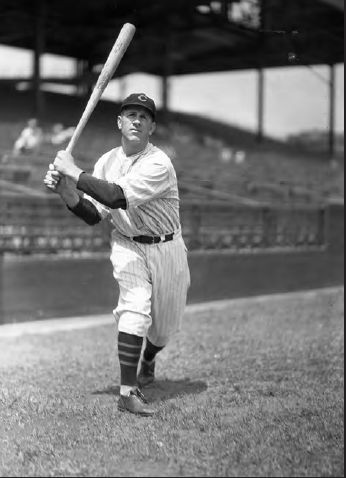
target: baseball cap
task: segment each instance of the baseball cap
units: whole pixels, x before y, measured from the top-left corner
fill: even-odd
[[[156,106],[154,101],[145,94],[143,93],[134,93],[125,98],[121,105],[121,112],[125,107],[132,106],[140,106],[148,110],[152,115],[155,120],[156,114]]]

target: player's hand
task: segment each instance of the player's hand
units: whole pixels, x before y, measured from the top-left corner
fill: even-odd
[[[75,163],[73,156],[64,150],[58,152],[56,157],[54,161],[54,166],[55,170],[64,175],[72,179],[77,183],[79,176],[82,171]]]
[[[68,178],[60,173],[55,169],[53,164],[50,164],[49,167],[50,168],[47,172],[45,177],[43,181],[47,188],[56,193],[62,195],[72,188],[72,189],[76,189],[74,183]]]
[[[55,169],[53,164],[49,164],[49,169],[46,174],[43,182],[46,186],[48,188],[54,192],[58,193],[58,185],[62,177],[62,175],[57,171]]]

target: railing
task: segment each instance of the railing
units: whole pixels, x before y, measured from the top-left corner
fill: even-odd
[[[57,197],[53,196],[42,197],[6,196],[0,195],[0,251],[7,252],[26,253],[72,251],[97,251],[106,250],[108,243],[108,238],[102,226],[90,227],[71,213]]]
[[[189,249],[251,251],[274,249],[292,249],[297,250],[326,246],[326,210],[322,207],[270,207],[234,206],[222,203],[203,204],[195,202],[183,202],[181,206],[181,217],[184,239]],[[109,230],[105,223],[91,228],[71,213],[56,196],[38,197],[30,197],[7,195],[0,195],[0,252],[26,253],[71,251],[76,252],[90,252],[107,251],[109,247]]]
[[[305,249],[323,247],[327,244],[326,232],[327,218],[327,210],[323,207],[271,207],[259,206],[255,207],[243,206],[234,206],[223,204],[215,204],[203,205],[190,203],[182,206],[182,225],[185,239],[190,249],[225,249],[237,251],[261,251],[271,249]]]

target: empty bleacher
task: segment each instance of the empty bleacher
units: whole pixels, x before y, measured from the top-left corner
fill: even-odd
[[[159,113],[157,131],[152,140],[170,155],[175,166],[181,186],[181,193],[185,198],[202,197],[209,199],[242,202],[250,199],[259,203],[308,204],[322,204],[331,197],[344,198],[343,161],[332,162],[323,154],[312,154],[285,143],[268,138],[260,145],[256,141],[255,135],[245,130],[192,115],[172,113],[168,124],[163,124]],[[44,190],[42,182],[46,168],[58,149],[62,149],[64,145],[58,147],[45,140],[39,153],[13,157],[9,154],[15,140],[31,114],[31,101],[29,92],[23,92],[0,90],[0,157],[7,159],[0,164],[0,179],[11,180]],[[116,125],[118,105],[103,100],[97,107],[81,137],[75,152],[76,157],[81,167],[90,171],[96,159],[107,150],[118,145],[120,140]],[[49,131],[56,122],[73,127],[77,123],[85,102],[79,98],[49,93],[45,93],[46,114],[42,124],[44,131]]]
[[[321,249],[327,246],[328,200],[332,198],[343,200],[343,162],[339,161],[336,168],[323,154],[310,154],[278,141],[267,139],[259,146],[253,133],[192,115],[172,114],[168,123],[163,123],[159,112],[157,130],[152,141],[168,153],[177,171],[181,200],[181,216],[184,236],[189,249],[226,249],[235,251]],[[31,114],[30,93],[0,90],[1,109],[0,114],[0,252],[25,253],[71,251],[105,251],[108,246],[107,227],[90,228],[67,211],[59,199],[44,187],[43,178],[58,149],[63,149],[67,144],[53,145],[46,136],[39,150],[31,154],[12,155],[11,148]],[[87,171],[91,171],[95,160],[106,151],[119,145],[120,137],[116,124],[118,105],[103,100],[97,107],[81,137],[74,154],[79,165]],[[78,98],[48,93],[45,96],[47,114],[40,124],[47,133],[57,121],[67,127],[77,124],[84,102]]]

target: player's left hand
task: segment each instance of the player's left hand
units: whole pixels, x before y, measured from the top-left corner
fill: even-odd
[[[57,153],[56,159],[55,157],[54,164],[55,170],[61,174],[73,179],[76,183],[82,171],[75,163],[73,156],[65,150],[62,150]]]
[[[55,170],[53,164],[49,164],[49,169],[47,172],[43,181],[47,188],[51,189],[52,191],[57,192],[57,188],[62,176],[59,172]]]

